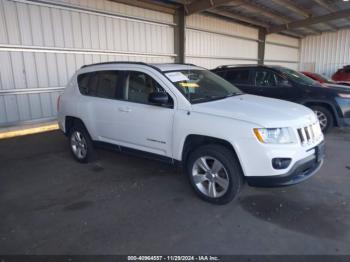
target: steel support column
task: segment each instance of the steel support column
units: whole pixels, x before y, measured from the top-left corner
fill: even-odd
[[[259,28],[258,39],[258,63],[259,65],[263,65],[264,63],[265,52],[266,40],[266,29],[264,28]]]
[[[186,19],[185,8],[183,7],[178,7],[175,13],[175,21],[176,25],[174,29],[174,41],[175,41],[174,45],[176,56],[175,61],[178,63],[185,63],[185,53],[186,33]]]

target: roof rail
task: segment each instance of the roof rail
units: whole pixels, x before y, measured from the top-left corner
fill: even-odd
[[[146,63],[142,62],[118,61],[111,61],[107,62],[104,62],[91,64],[85,65],[82,66],[81,69],[92,66],[99,65],[119,64],[131,64],[142,65],[150,67],[156,70],[157,71],[162,72],[159,68],[151,64]],[[196,66],[196,65],[188,63],[168,63],[171,64],[178,64],[185,65]],[[159,63],[162,64],[167,64],[165,63]]]
[[[82,66],[81,69],[84,68],[97,65],[101,65],[116,64],[124,64],[122,63],[129,64],[137,64],[141,65],[152,66],[148,64],[143,62],[138,62],[122,61],[110,61],[108,62],[104,62],[91,64],[85,65]]]
[[[242,67],[246,66],[244,67],[257,66],[264,66],[266,65],[251,64],[230,64],[228,65],[222,65],[215,68],[216,69],[224,68],[235,67]]]

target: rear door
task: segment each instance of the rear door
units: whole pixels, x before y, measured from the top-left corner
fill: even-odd
[[[226,71],[224,78],[231,83],[237,87],[241,90],[246,93],[254,94],[254,87],[251,74],[252,70],[250,68],[244,69],[239,69],[231,68]]]
[[[97,71],[90,76],[88,88],[89,103],[86,103],[87,107],[86,109],[89,114],[88,114],[98,140],[115,144],[120,136],[121,135],[119,125],[119,121],[120,121],[117,109],[123,96],[122,83],[122,78],[123,74],[122,71],[112,70],[105,70],[101,71]]]
[[[122,96],[121,91],[122,93],[121,85],[122,73],[115,70],[103,70],[101,71],[96,71],[82,74],[78,76],[78,82],[80,93],[82,94],[81,99],[81,103],[78,104],[79,115],[82,116],[84,122],[87,127],[90,134],[93,138],[95,140],[114,143],[119,131],[117,128],[118,117],[115,113],[115,109],[118,105],[118,101]]]

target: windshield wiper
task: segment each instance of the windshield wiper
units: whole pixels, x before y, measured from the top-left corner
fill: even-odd
[[[244,94],[240,92],[234,92],[232,93],[231,93],[225,96],[226,97],[230,97]]]
[[[243,94],[239,92],[235,92],[224,96],[207,96],[195,98],[191,99],[192,102],[196,102],[200,101],[204,102],[217,100],[224,99],[228,97],[237,96],[235,95],[239,95]]]

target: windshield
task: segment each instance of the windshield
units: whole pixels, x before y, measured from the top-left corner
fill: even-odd
[[[309,77],[304,75],[304,74],[298,72],[291,69],[281,67],[279,69],[286,77],[295,82],[307,85],[314,85],[318,83],[318,82]]]
[[[182,70],[178,71],[165,72],[165,74],[167,77],[188,100],[192,103],[198,103],[221,99],[232,96],[242,94],[241,90],[215,74],[207,70]]]

